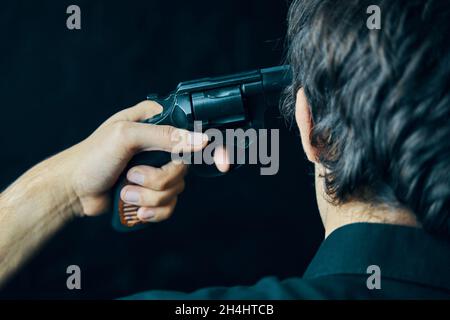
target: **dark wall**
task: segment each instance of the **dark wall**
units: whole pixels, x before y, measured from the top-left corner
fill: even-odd
[[[281,0],[196,0],[61,1],[7,0],[0,4],[0,74],[1,114],[0,137],[1,156],[0,187],[4,188],[31,166],[51,155],[85,138],[110,115],[141,100],[150,92],[166,93],[180,81],[276,65],[282,62],[287,4]],[[258,167],[245,167],[224,177],[205,179],[190,175],[187,179],[187,187],[171,220],[133,234],[117,234],[110,228],[110,213],[101,217],[80,219],[66,226],[23,267],[0,292],[0,298],[112,298],[148,289],[166,289],[188,291],[205,286],[251,284],[266,275],[284,277],[301,275],[320,241],[323,233],[314,201],[312,171],[306,162],[296,133],[288,131],[279,117],[271,117],[270,126],[281,128],[280,173],[275,176],[260,176]],[[66,266],[77,263],[82,269],[82,291],[66,290]],[[82,13],[82,31],[71,31],[66,28],[66,7],[71,4],[80,5]]]

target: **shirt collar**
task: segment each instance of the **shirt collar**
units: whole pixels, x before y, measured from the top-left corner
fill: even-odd
[[[376,265],[380,267],[382,277],[411,282],[450,290],[450,241],[446,239],[439,239],[418,228],[400,226],[384,224],[366,223],[355,223],[337,229],[323,242],[305,273],[303,278],[312,278],[329,275],[350,274],[362,274],[367,275],[367,268],[371,265]]]

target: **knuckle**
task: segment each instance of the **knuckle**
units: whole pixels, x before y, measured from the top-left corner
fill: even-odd
[[[168,179],[166,178],[159,178],[155,183],[155,188],[157,191],[161,191],[165,190],[168,186]]]
[[[187,171],[188,165],[182,162],[176,163],[174,162],[172,166],[167,171],[171,173],[173,175],[180,176],[184,176]]]
[[[188,172],[189,165],[184,163],[182,163],[181,173],[183,177],[186,176],[186,175]]]
[[[161,221],[169,219],[172,215],[173,211],[173,209],[167,208],[165,208],[157,217],[158,220]]]
[[[163,203],[163,199],[160,197],[156,197],[152,199],[151,198],[151,203],[150,205],[154,207],[158,207],[162,205]]]
[[[113,124],[114,130],[117,134],[122,134],[126,132],[128,127],[128,125],[126,121],[118,121]]]
[[[172,138],[175,132],[175,128],[171,126],[165,125],[164,125],[160,127],[161,131],[161,135],[165,137]]]
[[[185,184],[186,184],[184,180],[184,178],[180,183],[178,191],[178,193],[182,193],[185,189]]]
[[[159,175],[157,181],[157,189],[160,191],[166,190],[170,185],[171,181],[171,177],[168,175],[164,173],[163,173]]]
[[[119,140],[125,140],[125,142],[128,138],[128,133],[129,125],[124,121],[117,121],[119,122],[115,122],[112,126],[113,134],[114,138]]]
[[[158,191],[163,191],[167,189],[170,185],[171,180],[171,176],[166,172],[161,170],[158,170],[154,175],[152,178],[153,178],[153,188]]]
[[[171,217],[174,211],[176,202],[177,202],[177,198],[174,198],[171,203],[171,204],[161,209],[160,213],[158,215],[158,219],[163,220],[165,220]]]
[[[158,207],[167,205],[170,199],[170,195],[166,192],[160,192],[158,196],[155,199],[155,206]]]
[[[164,201],[164,195],[159,192],[156,192],[152,190],[147,190],[147,191],[143,200],[143,202],[146,206],[153,207],[158,207],[162,205]]]

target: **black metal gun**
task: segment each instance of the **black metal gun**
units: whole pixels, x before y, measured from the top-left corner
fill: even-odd
[[[162,105],[163,109],[162,113],[152,118],[145,120],[144,123],[172,126],[193,131],[195,122],[200,121],[203,129],[215,128],[219,129],[234,128],[249,128],[260,129],[264,128],[264,119],[266,111],[270,106],[278,106],[281,92],[291,81],[291,72],[289,66],[274,67],[220,77],[195,80],[180,83],[174,92],[163,98],[150,94],[147,99],[155,101]],[[126,173],[131,167],[142,164],[156,167],[160,167],[171,161],[171,153],[156,151],[139,153],[131,160],[115,187],[114,211],[113,216],[113,227],[119,231],[129,231],[139,229],[145,224],[137,220],[137,213],[138,207],[124,203],[120,198],[120,190],[129,183],[126,179]],[[128,219],[134,215],[135,219]]]

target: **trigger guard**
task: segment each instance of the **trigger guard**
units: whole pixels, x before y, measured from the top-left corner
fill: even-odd
[[[208,165],[205,164],[201,165],[193,165],[191,169],[195,175],[204,178],[210,178],[222,176],[226,174],[219,171],[215,166],[216,165]]]
[[[222,172],[218,170],[215,164],[210,164],[192,165],[191,169],[193,173],[200,177],[206,178],[210,178],[222,176],[226,175],[243,166],[243,164],[238,164],[234,163],[230,165],[230,170],[227,172]],[[245,150],[249,148],[249,146],[256,142],[252,140],[244,138],[244,140],[237,141],[235,144],[233,140],[232,147],[236,149],[243,149]],[[225,130],[221,130],[224,137],[226,137]],[[228,146],[227,142],[226,140],[224,146],[226,147]],[[248,129],[247,127],[243,130]],[[236,152],[233,153],[236,154]]]

